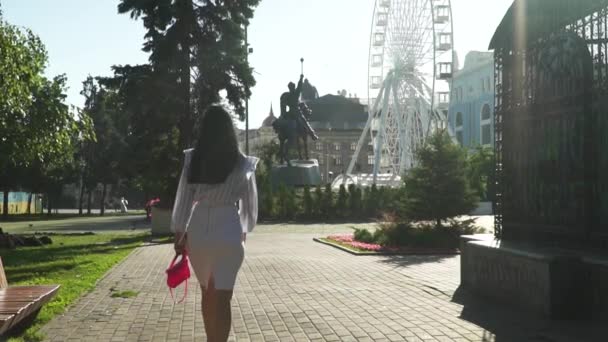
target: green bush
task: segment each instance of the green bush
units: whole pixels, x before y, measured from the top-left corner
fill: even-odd
[[[333,192],[330,184],[327,184],[323,193],[320,209],[321,215],[323,218],[328,219],[335,217],[334,205]]]
[[[321,204],[323,200],[323,194],[322,189],[320,185],[318,185],[315,189],[313,201],[313,215],[316,217],[320,217],[318,216],[322,215],[321,210]]]
[[[336,203],[336,216],[340,218],[343,218],[348,217],[347,208],[347,204],[348,198],[344,184],[341,184],[339,189],[338,196]]]
[[[309,219],[313,217],[313,199],[311,195],[310,189],[307,185],[304,189],[303,198],[302,203],[303,201],[303,216],[307,219]]]
[[[482,231],[473,224],[473,220],[460,221],[452,220],[447,220],[448,225],[437,226],[433,224],[414,224],[406,222],[397,223],[395,222],[383,224],[373,235],[372,241],[383,246],[395,247],[434,248],[443,248],[454,249],[459,247],[460,241],[460,236],[476,234]]]
[[[357,188],[354,184],[350,184],[348,188],[348,197],[350,217],[354,219],[363,217],[364,214],[362,208],[362,192],[360,188]]]
[[[373,243],[376,241],[373,234],[370,231],[366,229],[356,229],[354,235],[355,242],[356,241],[367,243]]]

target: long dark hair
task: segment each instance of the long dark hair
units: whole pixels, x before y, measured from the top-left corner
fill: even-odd
[[[190,184],[219,184],[225,182],[227,178],[234,169],[239,159],[240,153],[232,119],[229,113],[221,106],[212,106],[207,111],[202,121],[197,142],[191,162],[188,179]]]

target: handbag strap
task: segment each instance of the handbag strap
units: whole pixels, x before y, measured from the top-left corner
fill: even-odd
[[[185,287],[184,294],[180,301],[178,302],[175,301],[174,290],[175,289],[169,288],[169,290],[174,304],[180,304],[186,299],[188,292],[188,279],[186,279],[185,282]]]

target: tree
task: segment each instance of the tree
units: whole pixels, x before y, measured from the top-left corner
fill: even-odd
[[[378,200],[379,200],[377,184],[373,184],[371,187],[366,189],[364,197],[364,201],[365,205],[364,204],[366,214],[369,218],[378,217]]]
[[[322,215],[322,214],[323,192],[321,186],[317,185],[315,189],[313,201],[313,212],[315,216]]]
[[[467,159],[468,165],[467,176],[472,189],[481,200],[492,201],[494,200],[494,173],[495,163],[493,150],[490,148],[480,146],[474,151],[468,154]]]
[[[83,89],[81,93],[85,98],[85,106],[83,110],[91,119],[94,129],[96,141],[89,143],[88,159],[86,161],[88,175],[82,177],[92,180],[88,182],[89,187],[101,182],[102,188],[102,195],[100,201],[100,215],[104,216],[107,191],[107,186],[112,184],[117,185],[126,171],[125,163],[128,159],[126,154],[130,146],[127,140],[130,133],[130,127],[129,117],[125,115],[124,104],[120,96],[119,89],[114,88],[102,79],[96,80],[89,76],[83,83]]]
[[[352,218],[360,217],[362,214],[362,193],[361,189],[356,187],[354,184],[350,184],[348,188],[348,196],[349,202],[348,200],[349,206],[348,204],[350,214]]]
[[[337,216],[342,218],[347,217],[347,206],[348,196],[346,190],[345,184],[341,184],[339,189],[338,196],[336,203],[336,212]]]
[[[412,169],[409,174],[404,177],[405,187],[405,194],[403,206],[403,212],[407,218],[415,220],[433,220],[439,228],[444,220],[468,213],[475,208],[477,199],[474,193],[470,188],[466,174],[467,171],[465,153],[461,147],[454,145],[448,134],[443,130],[429,137],[426,145],[417,151],[418,166]]]
[[[159,191],[164,195],[163,204],[169,207],[177,184],[180,160],[181,151],[191,146],[197,123],[208,106],[223,100],[221,93],[225,91],[225,98],[242,119],[244,112],[243,101],[251,95],[250,89],[256,84],[246,57],[248,52],[244,42],[244,30],[253,16],[253,11],[260,0],[233,1],[229,0],[206,1],[194,0],[121,0],[118,6],[119,13],[129,13],[133,19],[141,18],[147,31],[143,50],[150,53],[150,65],[144,70],[128,70],[132,73],[145,74],[145,79],[155,88],[153,93],[160,94],[152,102],[165,109],[152,116],[144,118],[145,122],[135,120],[131,123],[148,127],[149,133],[144,127],[142,134],[149,134],[151,138],[143,139],[154,143],[159,155],[165,155],[160,173],[151,179],[164,181]],[[146,107],[141,95],[136,102],[141,107]],[[149,126],[161,128],[163,132],[158,132]],[[156,109],[146,108],[152,112]]]
[[[305,218],[309,219],[313,217],[313,199],[311,195],[310,188],[309,186],[305,186],[303,192],[303,213]]]
[[[47,57],[45,49],[40,39],[29,30],[22,30],[4,21],[0,13],[0,89],[2,93],[0,97],[0,148],[0,187],[3,191],[3,216],[8,216],[8,195],[10,188],[16,186],[18,174],[17,170],[29,164],[43,147],[38,145],[28,144],[31,132],[26,123],[33,100],[33,92],[40,84]]]
[[[20,187],[50,192],[69,178],[75,140],[80,137],[79,126],[65,102],[66,78],[62,75],[49,79],[43,76],[47,58],[44,46],[38,37],[27,29],[20,29],[5,22],[0,15],[0,89],[2,93],[0,97],[0,159],[0,188],[4,193],[3,213],[8,216],[8,192],[11,188]]]
[[[293,189],[281,184],[278,189],[277,196],[279,207],[279,215],[282,219],[289,220],[293,219],[296,215],[297,207],[295,193]]]
[[[326,184],[325,189],[323,193],[323,198],[322,198],[320,211],[321,215],[322,216],[327,219],[328,218],[334,213],[334,205],[333,192],[331,188],[331,184]]]

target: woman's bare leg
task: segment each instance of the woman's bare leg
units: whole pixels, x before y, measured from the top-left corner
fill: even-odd
[[[217,340],[213,342],[223,342],[227,341],[230,333],[231,327],[231,301],[233,294],[233,290],[215,290],[216,298],[216,311],[215,316],[216,322],[215,331]]]
[[[215,309],[217,305],[217,298],[216,292],[214,286],[213,278],[211,278],[207,287],[201,285],[202,293],[202,312],[204,324],[208,342],[216,342],[216,330]]]

